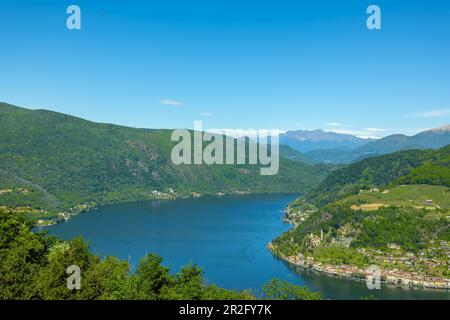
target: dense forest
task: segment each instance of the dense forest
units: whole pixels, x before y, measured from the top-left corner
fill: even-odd
[[[393,184],[417,184],[440,185],[450,187],[450,146],[434,151],[429,159],[419,166],[410,171],[409,173],[393,181]]]

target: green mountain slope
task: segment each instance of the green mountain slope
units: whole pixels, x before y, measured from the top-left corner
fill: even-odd
[[[317,163],[317,162],[307,155],[296,150],[286,145],[280,145],[279,147],[280,157],[282,157],[291,160],[301,162],[303,163],[312,165]]]
[[[406,175],[399,178],[393,181],[393,184],[417,184],[440,185],[450,187],[450,145],[434,152],[432,158],[413,170]]]
[[[101,124],[54,112],[43,110],[29,110],[1,103],[0,108],[0,205],[15,206],[30,206],[34,208],[53,211],[63,210],[84,204],[89,206],[118,201],[128,201],[161,197],[189,196],[193,192],[205,194],[241,192],[285,192],[300,193],[322,180],[323,172],[303,163],[281,158],[279,174],[272,176],[260,176],[259,166],[239,165],[173,165],[169,156],[175,143],[170,142],[171,130],[134,129],[110,124]]]
[[[384,154],[406,149],[419,149],[424,147],[419,143],[415,142],[413,138],[405,135],[399,134],[395,134],[380,139],[372,142],[357,149],[354,152],[360,155],[367,154]]]
[[[398,152],[386,155],[369,158],[343,167],[330,173],[316,188],[306,193],[302,199],[319,207],[338,199],[357,192],[361,189],[384,186],[390,183],[432,184],[447,185],[441,180],[445,178],[444,172],[448,172],[448,159],[450,152],[450,146],[436,150],[411,150]],[[432,174],[439,174],[435,167],[439,167],[442,173],[440,180],[430,178],[425,180],[425,175],[419,174],[431,165],[433,167],[428,170],[431,178]],[[424,179],[413,178],[416,173]]]
[[[321,163],[344,164],[353,162],[355,159],[355,155],[352,150],[338,149],[320,149],[318,150],[313,150],[306,153],[307,156],[313,159],[317,162]]]

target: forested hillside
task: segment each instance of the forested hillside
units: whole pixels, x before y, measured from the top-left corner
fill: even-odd
[[[450,146],[441,149],[434,152],[432,158],[416,168],[412,170],[407,175],[400,177],[392,182],[395,184],[419,184],[440,185],[450,187]]]
[[[361,189],[375,187],[379,187],[390,183],[396,179],[414,173],[413,169],[424,170],[429,164],[433,164],[434,167],[439,166],[443,172],[447,172],[448,168],[445,164],[440,165],[450,155],[450,146],[437,150],[413,150],[403,151],[381,156],[365,159],[353,164],[348,165],[332,172],[315,188],[311,191],[306,193],[303,198],[306,201],[312,203],[317,206],[322,206],[344,196],[357,192]],[[416,176],[414,184],[418,182],[418,178]],[[443,184],[439,181],[434,181],[438,184]],[[411,176],[411,183],[414,181]],[[432,183],[431,179],[427,179]]]
[[[193,192],[205,194],[244,192],[285,192],[300,193],[318,183],[324,177],[322,171],[299,161],[281,158],[279,174],[272,176],[260,176],[259,165],[173,165],[170,156],[174,143],[170,141],[171,130],[135,129],[116,125],[95,123],[59,113],[43,110],[30,110],[0,103],[0,205],[13,206],[27,206],[48,211],[66,210],[75,206],[88,206],[119,201],[128,201],[161,197],[191,196]],[[290,151],[290,155],[299,156]]]
[[[292,203],[287,210],[285,219],[294,224],[294,228],[286,232],[272,242],[270,248],[277,255],[291,263],[315,269],[319,271],[351,278],[364,277],[366,268],[372,265],[378,266],[381,270],[383,279],[391,284],[450,289],[449,259],[450,253],[450,195],[449,182],[450,146],[435,150],[412,150],[366,159],[331,172],[317,188]]]

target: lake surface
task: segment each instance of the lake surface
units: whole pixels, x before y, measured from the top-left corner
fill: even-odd
[[[269,280],[275,277],[284,279],[296,284],[307,285],[313,290],[321,292],[325,298],[336,299],[354,299],[371,294],[377,297],[387,299],[450,299],[450,292],[435,290],[416,290],[400,288],[385,288],[381,290],[368,290],[365,284],[318,274],[295,268],[276,258],[266,248],[267,243],[290,227],[281,221],[283,209],[297,197],[293,195],[251,195],[243,196],[207,197],[196,199],[183,199],[171,201],[149,201],[105,206],[93,211],[79,215],[68,221],[45,229],[51,234],[67,240],[80,235],[90,242],[91,251],[102,256],[113,255],[125,260],[129,260],[134,269],[137,265],[140,258],[148,253],[156,253],[164,257],[164,264],[171,267],[172,273],[192,261],[204,268],[206,280],[223,287],[240,289],[249,288],[258,289]]]

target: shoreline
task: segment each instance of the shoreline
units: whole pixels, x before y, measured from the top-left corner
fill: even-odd
[[[79,210],[68,212],[61,212],[57,213],[57,218],[43,220],[45,219],[39,219],[35,220],[35,227],[43,228],[52,226],[69,220],[75,216],[85,213],[97,210],[101,207],[111,205],[123,204],[136,202],[157,201],[169,201],[185,199],[195,199],[207,197],[215,197],[219,198],[229,196],[238,196],[261,195],[265,194],[272,195],[280,194],[299,195],[295,192],[291,193],[285,192],[258,192],[237,190],[230,193],[221,192],[211,193],[206,193],[192,192],[189,194],[183,193],[179,194],[175,193],[165,193],[154,190],[150,197],[146,198],[109,202],[92,205],[88,204],[79,204],[78,207],[83,207]]]
[[[276,251],[276,246],[275,248],[271,242],[267,245],[267,249],[276,257],[292,265],[324,274],[354,281],[365,282],[367,278],[370,274],[364,269],[348,265],[340,265],[342,266],[330,265],[316,262],[310,258],[306,258],[302,255],[287,257]],[[410,272],[404,272],[392,270],[381,270],[381,283],[397,286],[415,288],[427,289],[450,290],[450,279],[425,276]]]

